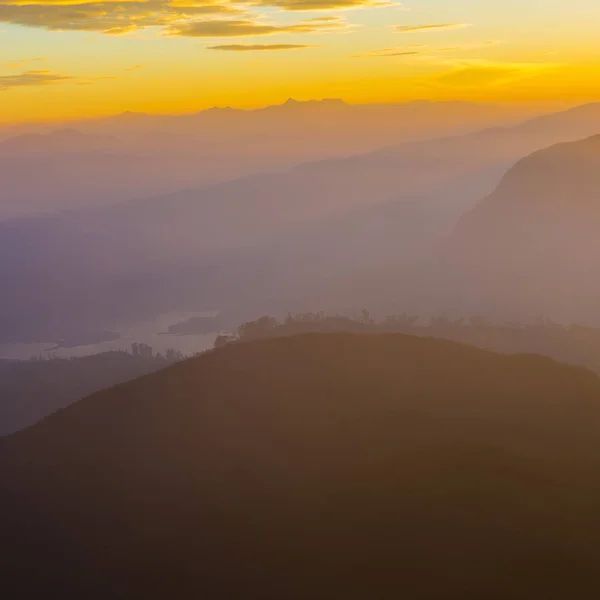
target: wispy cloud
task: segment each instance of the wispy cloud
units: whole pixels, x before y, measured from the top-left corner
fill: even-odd
[[[31,58],[18,60],[8,64],[8,68],[22,68],[31,64],[31,63],[42,62],[47,60],[47,58],[41,57],[37,57],[35,58]]]
[[[53,72],[46,70],[31,70],[20,74],[12,75],[0,76],[0,92],[14,88],[23,87],[42,86],[64,82],[73,80],[77,78],[67,75]]]
[[[440,24],[427,24],[411,26],[412,25],[399,25],[395,27],[395,31],[403,33],[410,33],[431,32],[450,29],[470,27],[470,24],[460,23],[444,23]]]
[[[134,71],[139,70],[144,68],[144,65],[140,64],[136,64],[136,65],[131,66],[124,69],[126,71]]]
[[[370,52],[365,53],[352,56],[349,58],[374,58],[397,57],[405,57],[419,55],[423,52],[414,50],[392,49],[385,49],[383,50],[377,50]]]
[[[474,50],[486,48],[501,43],[496,41],[485,41],[487,42],[468,44],[458,46],[436,47],[436,46],[421,44],[413,44],[390,48],[379,49],[352,56],[349,58],[377,58],[411,56],[418,56],[424,59],[435,61],[444,64],[448,64],[448,59],[440,57],[439,53],[443,53],[464,51],[466,52]],[[457,58],[449,64],[457,64]],[[464,61],[473,60],[465,58]]]
[[[463,51],[467,51],[484,49],[493,46],[500,44],[502,42],[496,41],[487,41],[485,42],[477,43],[461,45],[462,46],[442,47],[432,49],[438,52]]]
[[[289,44],[268,44],[264,45],[256,44],[245,45],[241,44],[232,44],[228,45],[219,45],[206,47],[210,50],[215,50],[237,52],[266,51],[278,51],[302,49],[313,48],[318,46],[311,45]]]
[[[464,87],[476,87],[501,85],[537,75],[546,70],[562,66],[556,63],[499,63],[488,61],[478,61],[476,62],[458,64],[451,70],[436,77],[431,83],[438,85]]]

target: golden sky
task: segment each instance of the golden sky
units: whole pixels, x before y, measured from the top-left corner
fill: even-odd
[[[77,117],[116,113],[126,110],[152,112],[186,112],[214,106],[254,107],[282,102],[290,96],[300,100],[335,97],[354,103],[402,101],[416,99],[577,104],[600,99],[600,0],[349,0],[150,0],[146,1],[26,0],[0,0],[0,94],[3,122]]]

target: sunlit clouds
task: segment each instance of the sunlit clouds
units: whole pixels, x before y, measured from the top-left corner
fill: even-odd
[[[225,0],[160,0],[117,2],[48,1],[30,2],[14,2],[3,0],[0,4],[0,22],[31,27],[38,27],[56,31],[97,31],[109,34],[122,34],[145,28],[158,28],[166,30],[170,35],[188,35],[192,32],[212,31],[214,35],[227,37],[235,30],[241,32],[234,35],[251,35],[260,34],[261,28],[271,27],[273,32],[309,32],[313,30],[305,25],[264,25],[261,21],[260,8],[275,7],[284,11],[305,12],[353,8],[370,8],[393,5],[389,2],[377,0],[267,0],[232,2]]]
[[[53,118],[134,110],[142,112],[186,112],[222,105],[249,108],[281,103],[287,99],[342,98],[350,103],[406,101],[416,99],[509,102],[574,103],[599,99],[600,45],[597,34],[600,6],[596,0],[580,0],[578,12],[555,0],[547,1],[548,10],[525,11],[503,1],[443,0],[155,0],[140,1],[83,0],[0,0],[0,74],[11,94],[3,94],[5,119],[26,119],[33,109]],[[41,104],[35,88],[43,88],[45,101]]]
[[[299,22],[291,25],[276,25],[246,20],[213,20],[186,22],[174,24],[168,29],[168,35],[195,37],[217,38],[222,37],[242,37],[272,35],[287,33],[298,33],[302,34],[336,30],[344,27],[343,21],[335,17],[324,17]]]

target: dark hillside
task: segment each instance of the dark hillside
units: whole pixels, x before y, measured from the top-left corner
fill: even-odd
[[[596,573],[600,566],[599,473],[600,380],[590,372],[535,356],[502,356],[446,341],[401,335],[304,335],[232,345],[82,400],[25,431],[0,440],[0,514],[6,573],[2,586],[18,585],[18,597],[102,598],[313,599],[524,599],[592,598],[600,591]]]

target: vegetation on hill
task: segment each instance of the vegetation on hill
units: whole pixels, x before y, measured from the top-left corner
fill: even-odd
[[[473,316],[469,318],[450,318],[444,315],[433,317],[427,324],[417,315],[402,314],[389,316],[382,320],[376,320],[365,309],[358,316],[333,316],[322,313],[307,313],[287,316],[282,322],[273,317],[265,317],[242,324],[233,335],[220,335],[215,344],[217,348],[235,341],[249,341],[274,337],[281,337],[306,333],[397,333],[451,340],[506,354],[526,353],[547,356],[564,363],[584,366],[600,374],[600,329],[580,324],[562,325],[543,317],[532,323],[495,323],[481,316]]]
[[[600,380],[589,371],[536,356],[504,356],[452,342],[399,335],[312,334],[234,344],[92,396],[15,435],[0,440],[0,519],[4,588],[16,583],[21,597],[99,598],[326,599],[489,600],[551,600],[596,597],[599,592],[600,542],[599,491],[596,481],[600,460]]]

